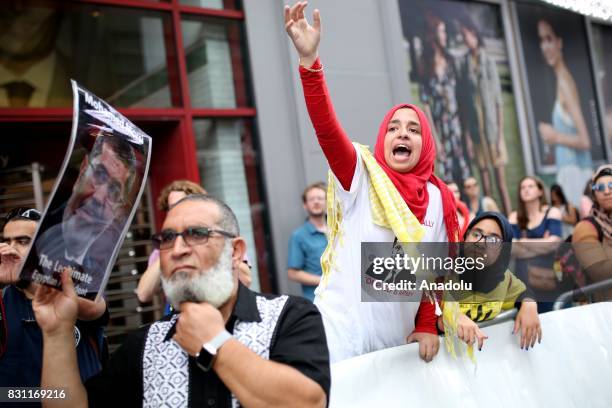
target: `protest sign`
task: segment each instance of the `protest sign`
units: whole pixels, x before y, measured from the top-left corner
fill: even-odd
[[[108,104],[72,80],[74,100],[73,125],[68,149],[59,175],[20,275],[20,279],[59,288],[61,284],[60,273],[67,268],[70,272],[79,296],[94,298],[104,290],[124,237],[129,227],[144,189],[150,158],[151,138]]]

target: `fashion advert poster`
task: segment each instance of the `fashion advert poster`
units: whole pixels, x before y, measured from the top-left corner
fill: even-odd
[[[584,17],[577,14],[532,4],[516,3],[515,8],[519,31],[526,87],[527,111],[534,158],[535,170],[548,184],[557,183],[562,187],[568,200],[577,206],[594,167],[604,162],[605,154],[595,92],[593,71],[590,57]]]
[[[607,135],[608,153],[608,163],[612,157],[612,26],[592,23],[591,27],[596,73],[600,88],[602,92],[604,123],[605,134]]]
[[[518,183],[525,173],[512,78],[501,8],[498,4],[445,0],[419,0],[408,3],[399,2],[412,96],[420,103],[433,125],[437,154],[436,172],[447,182],[453,181],[462,187],[464,179],[473,176],[478,180],[483,194],[494,198],[504,212],[510,212]]]

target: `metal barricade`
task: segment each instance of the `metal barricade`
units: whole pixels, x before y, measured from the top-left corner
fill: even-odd
[[[483,328],[514,319],[518,313],[518,310],[515,308],[499,313],[495,318],[477,323],[480,328]]]
[[[576,296],[593,294],[593,293],[608,289],[612,289],[612,278],[611,278],[566,292],[560,295],[555,301],[553,306],[553,310],[560,310],[567,303]]]

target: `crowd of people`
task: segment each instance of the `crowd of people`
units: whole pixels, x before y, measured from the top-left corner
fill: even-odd
[[[482,348],[488,337],[477,323],[497,317],[502,311],[517,307],[514,329],[520,348],[530,349],[543,339],[539,314],[552,310],[552,301],[567,290],[612,278],[612,165],[603,165],[592,174],[585,195],[592,208],[572,206],[559,185],[551,185],[549,202],[546,186],[535,176],[526,176],[519,182],[515,211],[504,215],[493,198],[481,194],[478,180],[463,172],[463,161],[452,155],[459,148],[452,132],[447,135],[452,150],[438,151],[429,118],[437,114],[410,104],[394,105],[382,119],[373,151],[350,140],[336,116],[318,52],[321,35],[321,16],[316,9],[312,26],[305,17],[306,1],[285,7],[285,28],[300,58],[299,72],[307,108],[318,141],[330,167],[328,184],[316,183],[305,188],[302,199],[308,219],[290,236],[287,275],[302,286],[303,296],[263,295],[250,290],[251,277],[245,242],[232,209],[193,182],[178,179],[163,190],[158,204],[166,214],[161,231],[152,236],[153,253],[135,294],[142,303],[162,292],[168,304],[165,317],[130,334],[120,348],[108,357],[102,329],[108,322],[108,309],[103,296],[91,301],[78,296],[68,270],[61,272],[61,290],[19,280],[18,273],[42,215],[36,209],[18,208],[5,216],[0,250],[0,282],[3,286],[0,322],[0,385],[70,390],[67,406],[239,406],[327,406],[331,384],[330,364],[374,351],[415,342],[424,361],[432,361],[440,349],[440,334],[453,333],[467,344]],[[388,243],[401,252],[404,242],[466,243],[460,251],[464,257],[486,259],[482,269],[467,269],[462,276],[474,286],[457,298],[458,313],[454,322],[446,318],[453,304],[444,294],[418,289],[393,302],[362,302],[363,287],[373,284],[361,276],[361,245],[365,242]],[[554,268],[562,241],[571,243],[578,266],[572,280],[562,279]],[[443,154],[442,164],[463,177],[461,185],[436,177],[437,154]],[[433,50],[431,70],[444,63],[444,50]],[[601,293],[590,301],[610,299],[609,293]],[[463,36],[475,35],[465,22]]]
[[[510,214],[502,215],[494,199],[481,194],[476,179],[472,178],[465,179],[463,193],[453,181],[449,183],[450,188],[456,192],[458,218],[464,223],[477,218],[487,211],[494,212],[506,217],[512,226],[513,240],[512,254],[516,263],[513,264],[517,277],[527,284],[538,301],[538,311],[543,312],[552,310],[554,301],[563,293],[599,281],[612,278],[612,268],[607,273],[586,271],[592,266],[585,254],[592,250],[594,263],[601,263],[600,268],[607,266],[600,261],[606,257],[607,243],[602,231],[609,222],[603,215],[602,208],[607,208],[606,185],[606,175],[611,172],[612,165],[603,165],[593,173],[587,184],[579,209],[567,199],[561,186],[555,183],[548,189],[539,177],[527,176],[519,181],[515,209]],[[563,271],[565,266],[563,256],[567,251],[575,251],[579,263],[577,270]],[[462,192],[468,203],[461,202]],[[461,208],[468,208],[469,215],[465,217],[465,211]],[[595,214],[600,215],[596,220]]]

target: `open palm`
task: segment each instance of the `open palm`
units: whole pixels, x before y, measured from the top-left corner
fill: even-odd
[[[302,65],[309,67],[313,64],[317,57],[321,31],[321,20],[319,11],[315,9],[313,13],[313,25],[311,26],[306,19],[304,14],[304,10],[308,3],[306,2],[297,2],[293,7],[285,6],[284,10],[285,24],[285,28],[295,47],[300,57]]]

